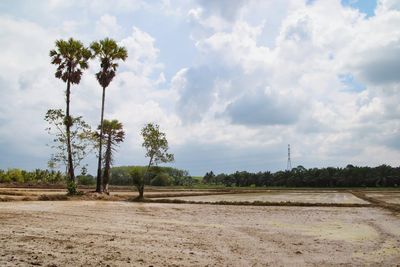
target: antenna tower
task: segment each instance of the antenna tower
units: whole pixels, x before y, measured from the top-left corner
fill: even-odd
[[[291,171],[292,167],[291,165],[290,150],[290,144],[288,144],[288,154],[287,167],[287,171]]]

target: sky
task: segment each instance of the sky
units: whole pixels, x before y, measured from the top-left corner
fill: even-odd
[[[65,108],[65,84],[54,76],[55,66],[50,64],[49,51],[54,48],[56,40],[74,37],[89,46],[91,42],[108,37],[113,38],[128,50],[128,60],[120,63],[117,75],[106,91],[105,118],[121,120],[127,136],[115,155],[114,165],[146,165],[140,130],[148,122],[158,123],[166,135],[175,160],[170,166],[188,170],[191,175],[202,175],[211,170],[215,173],[241,171],[276,171],[285,169],[287,162],[287,145],[291,145],[291,166],[318,167],[356,165],[361,166],[400,165],[400,0],[227,0],[214,1],[200,0],[148,0],[71,0],[25,1],[1,0],[0,8],[0,169],[21,168],[25,169],[46,168],[52,149],[48,146],[52,139],[45,130],[44,115],[49,108]],[[84,73],[80,84],[72,87],[71,104],[72,115],[81,116],[94,128],[100,123],[101,89],[95,77],[99,63],[91,60],[89,69]],[[95,155],[91,155],[87,160],[90,172],[94,175],[96,167]]]

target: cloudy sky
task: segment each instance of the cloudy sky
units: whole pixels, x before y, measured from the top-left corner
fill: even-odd
[[[349,164],[374,166],[382,164],[400,166],[400,0],[232,0],[210,1],[204,0],[158,1],[124,0],[116,1],[69,0],[29,1],[1,0],[0,8],[0,168],[20,167],[25,169],[46,168],[51,150],[46,146],[51,140],[45,130],[44,113],[50,108],[65,108],[64,96],[65,84],[54,77],[55,67],[50,64],[49,50],[53,48],[55,40],[73,37],[88,45],[95,40],[110,36],[127,48],[129,57],[119,68],[117,76],[106,91],[105,118],[122,120],[126,131],[126,139],[116,155],[115,165],[137,165],[146,163],[141,145],[140,128],[147,122],[157,122],[165,132],[176,159],[172,166],[189,170],[192,175],[201,175],[210,170],[217,172],[280,170],[286,168],[287,144],[292,145],[292,166],[302,165],[306,167],[343,166]],[[72,88],[72,115],[82,115],[93,127],[99,124],[101,98],[101,90],[94,76],[99,67],[94,60],[79,85]],[[92,156],[89,170],[94,173],[96,162]]]

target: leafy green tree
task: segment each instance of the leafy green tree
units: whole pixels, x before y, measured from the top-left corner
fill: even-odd
[[[104,161],[103,186],[103,191],[108,194],[109,192],[108,188],[110,179],[110,170],[113,159],[113,152],[115,151],[118,144],[124,141],[125,136],[125,132],[123,131],[123,127],[122,123],[117,120],[104,120],[102,125],[104,146],[105,146]],[[101,126],[98,126],[99,132]]]
[[[215,173],[214,175],[213,171],[209,171],[211,172],[207,172],[204,176],[202,181],[204,181],[202,182],[206,184],[210,184],[214,183],[215,177]]]
[[[11,168],[13,169],[8,169],[7,174],[9,180],[19,183],[24,183],[24,178],[22,170],[17,168]]]
[[[142,128],[141,133],[143,140],[142,146],[146,149],[146,154],[145,156],[149,158],[147,168],[143,174],[139,173],[132,173],[131,176],[136,187],[137,187],[139,194],[138,198],[139,200],[143,199],[144,191],[144,186],[147,181],[148,184],[150,169],[154,164],[165,163],[174,161],[174,155],[167,152],[169,148],[168,143],[166,138],[166,134],[160,131],[158,124],[149,123]]]
[[[66,95],[66,115],[64,119],[64,123],[66,130],[67,158],[68,160],[68,174],[70,181],[75,182],[72,151],[70,129],[73,124],[73,120],[70,114],[70,102],[71,84],[79,84],[83,71],[88,68],[88,61],[91,57],[91,53],[89,49],[85,48],[81,42],[71,38],[66,41],[61,39],[56,41],[55,44],[56,48],[50,51],[51,63],[58,66],[54,76],[67,84]]]
[[[47,121],[49,125],[46,129],[48,133],[54,137],[51,148],[55,149],[55,153],[51,155],[51,159],[49,160],[48,165],[51,169],[55,169],[60,164],[65,166],[68,174],[68,160],[69,156],[68,151],[68,146],[67,133],[64,127],[64,123],[65,113],[60,109],[49,109],[45,116],[45,121]],[[85,122],[81,116],[75,117],[70,116],[72,124],[71,128],[69,129],[70,143],[72,154],[72,164],[74,172],[77,167],[87,168],[85,166],[81,166],[82,162],[89,153],[94,149],[95,139],[93,136],[93,132],[90,126]]]
[[[0,183],[7,183],[11,181],[6,175],[5,171],[1,169],[0,170]]]
[[[159,173],[151,180],[150,184],[153,186],[168,186],[172,184],[171,177],[166,173]]]
[[[101,166],[102,164],[102,152],[103,130],[104,107],[105,97],[105,91],[115,76],[118,65],[117,60],[123,60],[124,62],[127,57],[127,50],[123,47],[118,46],[115,40],[108,38],[103,39],[105,40],[96,41],[91,44],[91,48],[95,56],[99,59],[100,63],[100,71],[96,73],[96,77],[98,81],[102,88],[102,100],[101,113],[100,128],[99,149],[96,191],[100,193],[102,190],[101,186],[102,182]]]

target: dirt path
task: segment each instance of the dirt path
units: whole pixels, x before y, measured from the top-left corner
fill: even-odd
[[[396,263],[400,263],[400,218],[378,208],[268,207],[216,206],[211,205],[161,204],[91,201],[68,201],[64,202],[9,202],[0,204],[0,266],[28,266],[32,265],[53,266],[224,266],[354,266],[365,266],[369,264],[383,266],[392,266]]]

